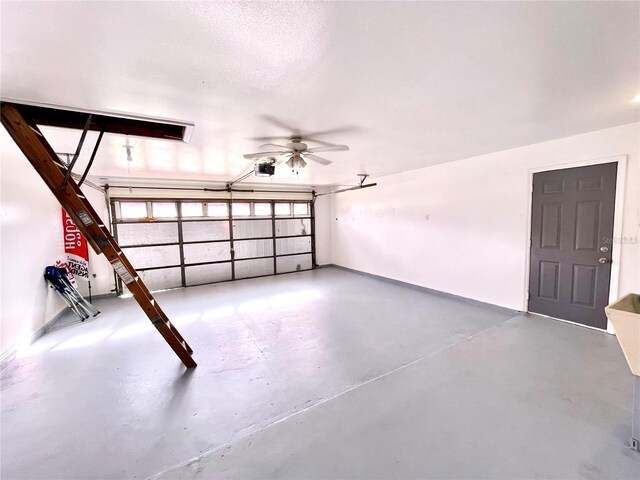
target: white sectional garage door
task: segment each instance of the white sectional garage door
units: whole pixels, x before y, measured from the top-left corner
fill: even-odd
[[[315,263],[313,222],[313,208],[309,201],[240,200],[231,202],[227,200],[183,200],[111,199],[111,206],[114,235],[125,253],[150,289],[155,290],[197,285],[264,276],[312,269]]]

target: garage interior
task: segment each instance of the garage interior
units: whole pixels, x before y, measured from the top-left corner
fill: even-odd
[[[5,2],[0,3],[1,189],[1,387],[0,476],[7,479],[234,478],[276,479],[381,478],[640,478],[638,378],[628,345],[640,345],[640,322],[625,344],[604,308],[640,290],[640,2]],[[74,260],[67,240],[68,224],[84,233],[87,271],[74,270],[77,289],[101,313],[82,320],[44,279],[45,267]]]

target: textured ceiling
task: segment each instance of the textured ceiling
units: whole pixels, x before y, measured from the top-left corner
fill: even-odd
[[[335,162],[329,166],[311,164],[296,177],[282,167],[272,183],[343,184],[362,172],[378,176],[640,120],[639,105],[629,102],[640,90],[640,11],[638,2],[376,3],[302,3],[18,2],[1,2],[1,96],[91,109],[112,110],[191,121],[196,124],[190,144],[133,139],[133,162],[128,166],[121,136],[105,139],[92,173],[102,175],[181,179],[230,180],[249,166],[241,154],[259,151],[257,137],[288,135],[281,123],[306,131],[337,130],[317,138],[326,142],[348,144],[352,150],[324,155]],[[47,128],[46,132],[57,151],[73,151],[80,133]],[[84,159],[89,156],[95,136],[89,134]]]

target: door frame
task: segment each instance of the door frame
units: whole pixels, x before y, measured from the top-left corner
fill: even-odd
[[[527,176],[527,203],[526,246],[527,251],[526,258],[524,285],[524,300],[523,311],[529,312],[529,285],[531,250],[531,233],[533,190],[533,177],[535,173],[610,163],[617,163],[616,188],[614,206],[614,216],[612,252],[609,299],[609,304],[617,299],[619,294],[619,288],[621,245],[614,240],[621,239],[622,235],[625,190],[626,184],[626,174],[628,155],[619,155],[594,159],[547,165],[528,169]],[[561,319],[556,319],[561,321],[600,331],[604,330],[570,321]],[[606,332],[616,334],[608,319]]]

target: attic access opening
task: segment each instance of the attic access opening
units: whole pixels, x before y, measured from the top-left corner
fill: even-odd
[[[106,112],[82,109],[71,109],[67,107],[30,102],[15,101],[3,99],[1,103],[11,103],[18,108],[25,118],[29,118],[37,125],[83,130],[85,126],[89,130],[117,134],[189,142],[194,125],[191,123],[168,119],[147,117],[115,112]],[[86,124],[89,114],[93,118],[87,127]]]

